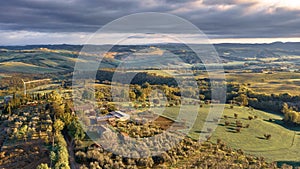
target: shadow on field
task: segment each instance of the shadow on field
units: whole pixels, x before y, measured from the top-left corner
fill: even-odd
[[[225,131],[232,133],[239,133],[237,132],[235,127],[226,127],[227,130]]]
[[[292,166],[295,167],[299,167],[300,166],[300,162],[298,161],[299,162],[295,161],[277,161],[277,165],[278,167],[282,167],[283,164],[287,164]]]
[[[198,130],[193,132],[198,133],[211,133],[207,131],[202,131]]]
[[[273,121],[271,122],[268,120],[264,120],[264,121],[276,124],[281,126],[287,129],[294,131],[300,131],[300,126],[292,123],[288,123],[281,120],[273,119]]]
[[[264,140],[266,140],[265,137],[256,136],[256,138]]]

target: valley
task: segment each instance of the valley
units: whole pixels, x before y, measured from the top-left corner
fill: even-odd
[[[61,166],[68,168],[95,168],[99,165],[103,168],[139,168],[150,167],[154,168],[204,167],[220,167],[221,164],[228,167],[247,168],[274,168],[290,165],[295,167],[300,166],[299,149],[300,144],[299,85],[300,73],[299,69],[300,43],[273,43],[271,44],[217,44],[215,47],[220,57],[220,63],[212,63],[204,64],[188,46],[176,44],[129,45],[114,46],[109,52],[100,50],[103,46],[91,46],[101,51],[95,54],[80,51],[82,46],[72,45],[2,46],[0,52],[0,105],[1,127],[4,131],[0,135],[1,151],[0,168],[12,168],[16,155],[21,162],[17,166],[25,168],[35,168],[42,163],[54,168]],[[74,79],[74,67],[76,63],[87,63],[94,62],[103,55],[94,79],[89,78],[90,71],[82,71],[84,79]],[[121,144],[115,138],[123,140],[152,138],[156,139],[145,143],[147,151],[130,151],[131,143],[119,149],[115,149]],[[223,89],[226,97],[223,104],[212,97],[213,85]],[[204,68],[223,67],[210,75]],[[165,153],[152,155],[155,151],[166,147],[170,147]],[[105,140],[117,147],[107,148]],[[173,143],[169,139],[164,140],[158,136],[179,140]],[[23,82],[33,82],[26,84],[26,95]],[[34,154],[43,153],[40,159]],[[114,79],[114,74],[118,74],[120,79]],[[150,147],[156,142],[158,147]],[[196,86],[191,85],[190,82],[195,82]],[[125,81],[132,78],[129,84]],[[212,74],[215,79],[209,79]],[[180,85],[188,87],[182,89]],[[143,146],[136,143],[136,147]],[[34,143],[36,147],[30,148]],[[206,127],[210,125],[217,127]],[[25,159],[30,158],[32,162]]]

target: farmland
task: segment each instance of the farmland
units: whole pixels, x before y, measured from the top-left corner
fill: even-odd
[[[1,167],[10,168],[14,160],[19,160],[18,168],[34,168],[40,163],[45,163],[49,166],[61,165],[93,167],[99,166],[109,168],[113,166],[131,167],[136,166],[140,168],[148,166],[159,168],[163,166],[177,168],[187,166],[205,167],[222,165],[232,167],[241,165],[245,167],[264,166],[274,167],[272,163],[274,161],[280,165],[284,163],[299,166],[300,128],[300,120],[297,113],[300,109],[299,100],[299,84],[298,62],[292,63],[297,58],[297,49],[294,56],[279,56],[286,51],[278,51],[270,46],[263,46],[271,50],[261,51],[257,50],[252,46],[216,46],[222,60],[222,64],[213,64],[205,66],[224,66],[225,80],[221,71],[215,72],[222,81],[213,83],[227,87],[227,96],[224,111],[215,108],[221,107],[217,100],[211,100],[211,83],[202,63],[195,58],[194,54],[183,46],[172,45],[168,46],[117,46],[107,53],[98,71],[95,81],[90,82],[82,81],[87,89],[79,88],[79,96],[77,101],[84,106],[94,102],[99,107],[94,110],[74,110],[72,96],[72,73],[75,62],[87,63],[97,56],[86,53],[79,60],[75,60],[79,53],[80,46],[57,46],[37,46],[32,49],[13,48],[2,50],[0,58],[1,104],[1,114],[7,114],[2,116],[1,129],[12,133],[1,132]],[[97,131],[84,133],[78,120],[88,125],[103,116],[110,116],[116,109],[130,115],[130,119],[121,122],[116,118],[105,121],[106,128],[120,133],[120,138],[146,138],[161,134],[170,129],[180,132],[185,132],[187,127],[192,127],[180,144],[179,149],[174,148],[162,155],[144,159],[127,159],[113,154],[91,140]],[[187,85],[192,76],[197,83],[199,92],[195,92],[190,88],[180,88],[174,79],[180,79]],[[129,68],[116,70],[122,77],[120,81],[112,82],[115,70],[122,61],[128,61]],[[41,84],[31,84],[27,86],[28,95],[24,96],[23,79],[25,82],[50,78],[49,82]],[[32,118],[39,118],[51,121],[51,132],[43,123],[29,124]],[[211,121],[207,120],[210,109],[212,114],[222,113],[219,120],[217,116]],[[63,154],[63,158],[50,160],[50,153]],[[126,80],[133,75],[137,76],[124,88],[122,80]],[[167,49],[177,54],[182,60],[173,60]],[[149,62],[153,63],[163,56],[158,65],[147,67]],[[38,109],[30,108],[31,103],[43,106]],[[14,100],[9,103],[21,105],[9,106],[6,96]],[[216,124],[216,129],[205,126],[205,124]],[[112,87],[116,89],[116,98],[111,93]],[[54,135],[55,141],[54,146],[49,144]],[[219,163],[210,164],[208,158],[212,161],[219,160]],[[143,58],[143,63],[135,61],[136,58]],[[142,50],[132,56],[134,49]],[[90,87],[95,87],[95,93],[90,92]],[[286,105],[287,115],[283,111],[283,105]],[[166,143],[161,143],[157,146],[170,146]],[[196,143],[201,135],[201,145]],[[9,111],[13,112],[10,117],[6,117]],[[19,133],[26,129],[26,135]],[[181,99],[182,93],[188,97]],[[90,100],[94,93],[95,101]],[[26,157],[35,163],[26,161]],[[119,151],[127,152],[126,148]],[[230,163],[224,162],[225,157]],[[232,48],[235,52],[226,50]],[[150,54],[151,58],[143,56]],[[198,107],[199,111],[193,114]],[[251,57],[254,52],[256,57]]]
[[[241,149],[250,154],[262,156],[271,161],[299,161],[299,151],[297,151],[299,144],[300,138],[298,133],[290,129],[285,127],[280,116],[257,110],[250,110],[246,107],[237,107],[237,106],[232,109],[227,105],[223,113],[223,117],[215,131],[213,132],[211,140],[215,142],[218,138],[222,140],[226,143],[232,148]],[[208,112],[209,106],[204,106],[204,108],[201,108],[196,121],[194,125],[189,134],[192,138],[197,139],[199,138],[199,131],[203,130],[202,127]],[[243,123],[243,125],[249,124],[249,128],[242,128],[240,133],[235,132],[235,126],[236,120],[239,120]],[[268,133],[272,134],[272,138],[269,140],[264,139],[264,133]],[[257,119],[249,120],[248,119],[249,116],[257,116]],[[229,126],[225,126],[225,121],[231,122]],[[234,117],[234,113],[238,114],[238,118],[236,119]],[[224,119],[224,115],[228,117],[228,119]],[[287,154],[283,157],[282,153]],[[274,120],[271,122],[268,120],[270,119]]]
[[[0,164],[1,168],[28,168],[28,169],[37,167],[41,163],[46,163],[50,164],[49,154],[50,152],[46,145],[49,141],[49,136],[47,132],[51,132],[51,128],[47,128],[52,122],[51,118],[46,114],[39,112],[33,114],[29,113],[35,111],[38,107],[26,107],[28,108],[18,110],[20,112],[14,115],[15,116],[8,117],[4,115],[1,116],[1,148],[1,157]],[[45,120],[38,121],[41,118]]]
[[[267,112],[240,106],[233,106],[232,109],[230,105],[226,105],[223,112],[221,120],[218,123],[216,130],[212,132],[211,141],[216,143],[219,138],[229,146],[236,149],[243,149],[246,153],[264,157],[269,161],[300,161],[298,148],[300,143],[300,137],[299,135],[300,127],[294,127],[286,126],[282,120],[282,116]],[[189,132],[188,136],[196,140],[199,140],[200,134],[207,135],[209,132],[207,128],[203,128],[205,122],[208,114],[212,106],[204,104],[199,110],[199,112],[193,126]],[[151,108],[152,112],[158,111],[160,115],[176,121],[180,107],[166,107],[162,113],[160,108]],[[242,127],[240,132],[236,132],[236,121],[240,121],[244,126],[249,125],[249,127]],[[161,124],[168,124],[171,126],[170,120],[161,118],[161,120],[153,118]],[[272,138],[270,140],[266,140],[263,135],[267,133],[271,134]],[[194,106],[187,106],[184,112],[193,111]],[[189,121],[193,119],[188,119],[189,116],[184,116],[185,120]],[[258,118],[249,120],[249,116]],[[224,121],[230,122],[230,124],[226,126]],[[233,117],[235,112],[238,116],[237,118]],[[283,152],[286,156],[281,156]],[[216,107],[221,105],[212,105]]]
[[[273,94],[287,93],[291,93],[294,95],[300,95],[299,91],[300,91],[299,85],[300,73],[296,72],[275,72],[273,73],[232,73],[226,74],[226,78],[230,81],[238,82],[246,84],[249,84],[249,88],[250,88],[257,92]]]

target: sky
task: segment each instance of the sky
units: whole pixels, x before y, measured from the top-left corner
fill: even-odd
[[[16,45],[39,44],[85,44],[91,36],[105,25],[121,17],[132,14],[144,12],[155,12],[171,14],[185,19],[193,24],[203,32],[212,43],[269,43],[277,41],[288,42],[300,42],[300,1],[296,0],[63,0],[10,0],[1,2],[0,11],[0,45]],[[124,32],[118,33],[107,33],[98,35],[107,43],[110,43],[110,40],[116,38]],[[184,37],[189,43],[197,43],[197,36],[189,33],[181,32],[180,36]],[[156,36],[148,42],[164,42],[163,38]],[[131,43],[136,43],[143,42],[142,38],[137,38],[131,37]]]

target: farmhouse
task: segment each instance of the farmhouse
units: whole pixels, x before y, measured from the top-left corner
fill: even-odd
[[[130,115],[127,114],[121,111],[113,111],[115,112],[110,112],[110,116],[111,115],[115,117],[119,120],[121,121],[125,121],[130,119]]]
[[[112,115],[109,114],[105,116],[101,116],[96,118],[97,120],[97,122],[101,122],[111,120],[109,119],[113,119],[116,118]]]
[[[93,116],[89,116],[91,124],[101,123],[105,122],[109,122],[111,123],[115,121],[115,120],[124,121],[128,120],[130,119],[130,115],[127,114],[121,111],[114,111],[104,116],[98,116],[100,117]]]

